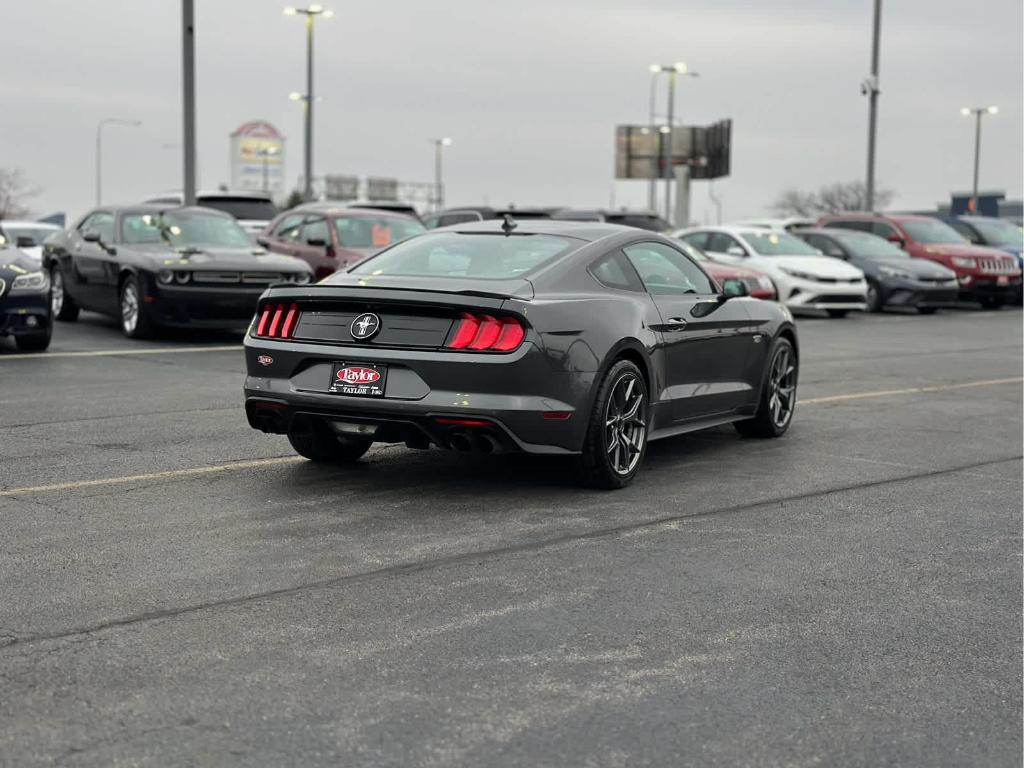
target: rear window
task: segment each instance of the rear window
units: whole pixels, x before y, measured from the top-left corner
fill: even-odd
[[[418,221],[390,216],[349,216],[333,220],[340,245],[346,248],[382,248],[426,231],[425,227]]]
[[[609,213],[605,215],[606,222],[657,232],[666,232],[672,227],[663,219],[655,215],[631,214],[617,214]]]
[[[432,232],[398,244],[380,254],[360,263],[350,273],[367,275],[441,277],[485,279],[508,279],[527,275],[541,266],[573,250],[579,242],[568,238],[539,234],[511,235],[480,233]]]
[[[268,200],[263,200],[244,197],[226,197],[202,196],[197,201],[198,205],[221,211],[241,220],[257,220],[268,221],[276,216],[276,210],[272,202]]]

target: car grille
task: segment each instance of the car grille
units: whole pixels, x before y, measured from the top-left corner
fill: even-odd
[[[953,277],[944,277],[923,276],[916,278],[919,282],[924,283],[943,285],[944,284],[955,284],[957,278]]]
[[[865,301],[865,295],[847,294],[830,294],[828,295],[815,297],[814,302],[829,303],[840,303],[863,304]]]
[[[257,272],[215,271],[193,271],[192,276],[193,282],[200,283],[266,285],[286,281],[286,277],[279,273]]]
[[[979,269],[983,272],[993,274],[1012,274],[1017,271],[1016,267],[1011,259],[989,258],[979,258],[977,261]]]
[[[828,284],[857,284],[861,282],[861,278],[840,278],[818,277],[814,277],[813,281]]]

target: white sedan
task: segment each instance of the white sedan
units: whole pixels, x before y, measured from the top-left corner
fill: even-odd
[[[861,270],[843,261],[828,257],[802,240],[786,232],[750,227],[733,227],[717,226],[678,230],[671,235],[704,251],[713,260],[750,268],[767,274],[775,284],[780,301],[794,311],[821,310],[834,317],[842,317],[850,311],[866,311],[867,284]]]

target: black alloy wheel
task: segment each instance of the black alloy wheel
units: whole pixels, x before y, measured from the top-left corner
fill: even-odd
[[[640,467],[646,450],[648,434],[648,392],[643,376],[635,364],[627,360],[620,360],[614,364],[605,376],[596,397],[579,463],[581,481],[588,486],[605,489],[616,489],[624,487],[632,481]]]
[[[71,322],[77,320],[80,310],[67,293],[63,277],[59,267],[55,265],[51,268],[50,283],[50,308],[52,317],[58,320]]]
[[[795,411],[797,398],[798,361],[792,344],[787,338],[779,337],[773,344],[767,375],[756,414],[753,418],[735,423],[735,427],[741,435],[754,437],[779,437],[787,431]]]

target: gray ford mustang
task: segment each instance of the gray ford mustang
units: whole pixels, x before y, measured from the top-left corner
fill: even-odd
[[[746,286],[737,280],[720,286],[668,239],[650,232],[602,223],[505,220],[438,229],[403,241],[312,287],[272,287],[264,293],[245,342],[247,373],[244,388],[249,425],[265,432],[286,434],[297,453],[314,461],[337,464],[355,461],[375,442],[403,442],[411,448],[439,448],[486,453],[505,451],[575,455],[581,481],[593,487],[621,488],[633,480],[651,440],[732,422],[743,436],[778,437],[787,430],[795,409],[798,368],[797,336],[789,312],[782,306],[746,297]]]

